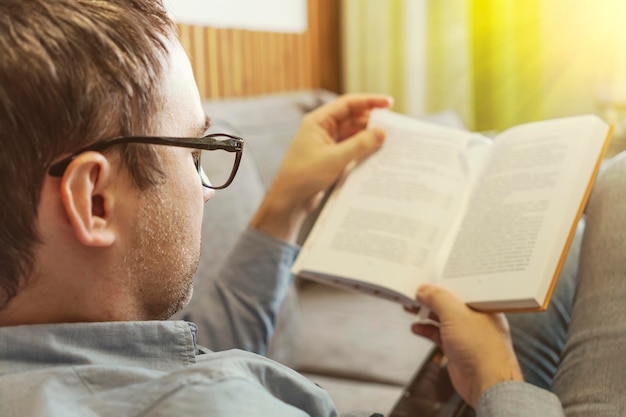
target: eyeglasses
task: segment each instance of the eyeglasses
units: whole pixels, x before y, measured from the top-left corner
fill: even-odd
[[[117,137],[96,143],[78,150],[71,155],[53,164],[48,170],[48,174],[55,177],[60,177],[75,158],[82,153],[89,151],[102,151],[111,146],[122,144],[147,144],[183,147],[196,149],[193,155],[195,164],[201,179],[203,186],[213,189],[222,189],[227,187],[232,183],[240,163],[243,150],[244,140],[238,137],[226,134],[217,133],[207,135],[201,138],[155,137],[145,136]]]

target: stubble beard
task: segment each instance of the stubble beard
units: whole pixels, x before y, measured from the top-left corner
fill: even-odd
[[[133,245],[125,261],[126,269],[129,273],[129,287],[133,290],[146,320],[164,320],[169,318],[188,304],[193,293],[193,278],[199,264],[200,250],[200,243],[193,233],[189,233],[190,217],[177,208],[172,201],[161,197],[155,192],[147,191],[138,211],[134,234]]]

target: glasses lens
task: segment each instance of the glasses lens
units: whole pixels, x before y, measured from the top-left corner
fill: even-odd
[[[220,187],[226,184],[233,170],[236,157],[236,152],[228,152],[224,150],[211,150],[213,151],[201,150],[201,165],[204,172],[203,179],[203,184],[215,187]]]

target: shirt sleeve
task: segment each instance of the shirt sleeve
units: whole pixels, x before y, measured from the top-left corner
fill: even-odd
[[[264,355],[274,331],[277,312],[292,280],[290,269],[299,251],[299,247],[282,241],[254,229],[249,228],[243,232],[226,261],[217,279],[206,282],[195,291],[192,299],[184,314],[183,318],[198,325],[198,344],[205,346],[214,351],[218,351],[236,348]]]
[[[519,417],[533,417],[537,416],[548,417],[564,417],[564,413],[560,402],[556,396],[550,392],[524,382],[507,381],[499,383],[494,386],[485,392],[478,401],[477,410],[477,417],[494,417],[498,416]]]

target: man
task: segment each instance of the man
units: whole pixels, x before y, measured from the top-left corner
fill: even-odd
[[[255,354],[235,350],[214,352],[195,345],[197,327],[190,323],[164,321],[189,301],[199,252],[202,206],[226,181],[217,185],[203,176],[199,154],[221,148],[240,156],[243,144],[240,138],[204,136],[207,123],[188,61],[158,0],[0,0],[0,182],[4,193],[0,210],[0,416],[168,415],[330,416],[337,413],[326,392],[291,370]],[[215,350],[233,346],[262,353],[272,328],[275,310],[290,279],[288,270],[297,250],[291,243],[308,211],[349,162],[372,153],[383,143],[383,132],[364,130],[370,109],[389,106],[387,96],[346,96],[307,115],[271,187],[216,283],[201,295],[209,306],[203,327],[228,328],[212,335]],[[449,357],[451,375],[461,395],[488,415],[519,393],[535,395],[543,415],[558,415],[561,406],[552,394],[523,384],[503,318],[471,312],[450,294],[427,287],[417,295],[441,320],[441,330],[416,327],[415,331],[440,340]]]

